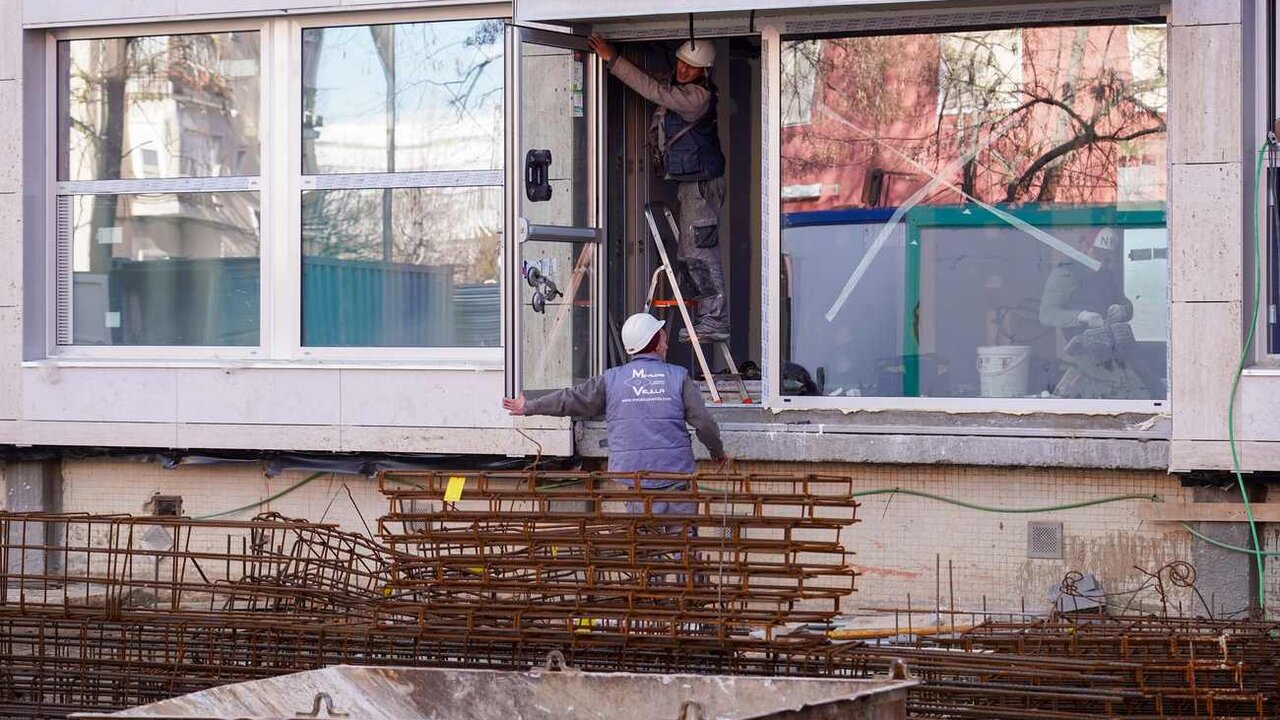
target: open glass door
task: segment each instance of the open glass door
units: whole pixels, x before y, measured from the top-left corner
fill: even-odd
[[[507,26],[507,208],[505,246],[507,393],[535,396],[540,392],[574,385],[601,371],[602,356],[601,289],[602,238],[599,183],[597,95],[599,64],[582,37],[514,26]]]

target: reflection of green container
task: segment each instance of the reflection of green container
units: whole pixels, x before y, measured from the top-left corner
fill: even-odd
[[[257,257],[242,258],[185,258],[122,262],[112,267],[109,278],[110,308],[120,313],[120,327],[112,330],[112,344],[125,345],[186,346],[253,346],[259,344],[260,308],[260,263]]]
[[[906,226],[904,294],[903,361],[902,396],[915,397],[929,394],[922,386],[928,371],[921,366],[920,343],[920,327],[923,230],[995,227],[1000,229],[1010,225],[1007,219],[976,205],[916,206],[903,216]],[[1162,203],[1142,204],[1131,203],[1123,205],[1094,205],[1064,206],[1033,204],[1018,206],[1004,205],[997,209],[1030,225],[1052,232],[1055,228],[1078,227],[1161,228],[1165,226],[1165,211]]]
[[[448,347],[457,345],[452,279],[453,267],[448,265],[429,266],[346,260],[321,257],[304,257],[302,278],[302,343],[309,346],[402,347]]]

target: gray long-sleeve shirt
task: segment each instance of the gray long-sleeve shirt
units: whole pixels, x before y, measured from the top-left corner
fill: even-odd
[[[609,72],[641,96],[669,111],[676,113],[688,122],[695,122],[706,114],[712,102],[712,93],[707,87],[698,83],[677,84],[660,80],[651,76],[621,56],[616,56],[609,64]]]
[[[607,404],[606,385],[602,376],[596,376],[574,387],[554,391],[526,402],[525,414],[530,415],[597,417],[604,414]],[[701,393],[694,381],[686,377],[682,387],[682,397],[686,422],[694,428],[697,437],[707,448],[711,456],[717,459],[725,457],[723,444],[716,421],[711,416],[707,409]]]

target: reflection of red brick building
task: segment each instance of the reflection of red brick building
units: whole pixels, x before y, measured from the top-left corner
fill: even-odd
[[[1165,27],[1157,25],[1054,27],[960,33],[862,37],[786,43],[783,58],[783,195],[785,212],[903,205],[937,175],[942,179],[918,201],[925,204],[957,204],[964,201],[957,188],[984,202],[1115,203],[1164,200],[1165,110],[1167,105]]]

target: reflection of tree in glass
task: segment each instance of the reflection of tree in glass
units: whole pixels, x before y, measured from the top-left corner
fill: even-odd
[[[900,156],[938,170],[994,135],[994,141],[965,164],[957,183],[966,194],[991,202],[1116,202],[1119,191],[1119,168],[1127,164],[1160,165],[1165,127],[1166,68],[1162,26],[1141,26],[1150,32],[1131,33],[1128,25],[1084,27],[1032,28],[947,34],[843,38],[809,44],[822,50],[812,63],[816,77],[813,122],[784,133],[785,182],[794,183],[844,168],[879,168],[910,178],[908,185],[916,188],[931,179]],[[951,189],[942,189],[924,202],[962,202]]]
[[[345,260],[428,266],[453,266],[455,282],[462,284],[496,281],[499,249],[497,233],[501,215],[501,194],[499,188],[400,188],[388,190],[340,190],[307,192],[303,198],[303,250],[305,255]],[[391,227],[390,256],[384,256],[383,226]],[[382,217],[384,193],[390,195],[391,218]]]
[[[69,41],[59,43],[61,80],[60,109],[59,178],[70,180],[134,179],[144,177],[205,177],[258,173],[257,127],[259,46],[257,32],[113,38]],[[223,202],[209,193],[172,195],[173,202],[148,205],[149,219],[158,221],[169,215],[197,221],[224,237],[223,257],[256,253],[257,216],[251,203]],[[75,233],[83,233],[85,221],[91,238],[101,229],[120,227],[123,237],[128,238],[141,220],[135,217],[130,196],[95,194],[92,212],[76,220]],[[89,263],[98,272],[105,270],[113,253],[127,248],[91,242]],[[160,250],[165,256],[178,257],[188,254],[179,240]]]

